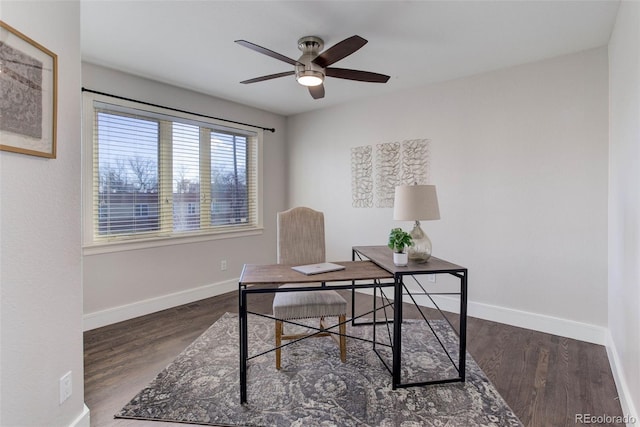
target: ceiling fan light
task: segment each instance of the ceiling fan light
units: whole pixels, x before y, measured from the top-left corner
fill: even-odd
[[[320,72],[312,70],[303,70],[296,75],[296,80],[297,78],[298,83],[304,86],[317,86],[322,84],[324,79],[324,75]]]

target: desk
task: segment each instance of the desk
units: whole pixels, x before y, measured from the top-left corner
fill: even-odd
[[[249,312],[247,304],[247,295],[254,293],[267,293],[301,291],[311,291],[325,289],[351,289],[353,294],[359,288],[370,288],[393,287],[394,291],[394,330],[392,348],[392,388],[458,381],[464,381],[466,338],[466,303],[467,269],[433,257],[425,264],[411,264],[407,267],[397,267],[393,265],[391,251],[385,246],[360,246],[351,248],[353,261],[335,262],[346,267],[342,270],[307,276],[293,270],[288,265],[261,265],[245,264],[239,282],[239,323],[240,395],[241,403],[247,403],[247,362],[249,358],[247,317],[249,313],[257,315],[262,314]],[[460,343],[459,376],[451,379],[411,383],[401,383],[401,350],[402,296],[409,293],[402,279],[407,275],[448,273],[460,278],[461,284]],[[300,283],[300,287],[280,289],[279,286],[288,283]],[[392,282],[381,282],[392,278]]]
[[[466,334],[467,312],[467,282],[468,272],[466,268],[460,266],[433,256],[425,263],[419,263],[411,261],[404,267],[394,266],[392,253],[387,246],[354,246],[352,250],[352,259],[368,259],[394,276],[394,321],[394,328],[392,352],[393,356],[391,372],[392,376],[392,388],[405,387],[454,382],[464,382],[466,369]],[[441,315],[442,311],[431,297],[433,295],[459,295],[460,299],[459,328],[459,355],[457,368],[458,376],[453,378],[428,381],[401,383],[401,348],[402,344],[401,327],[403,317],[402,312],[403,307],[402,303],[404,294],[409,296],[419,310],[425,322],[429,325],[429,321],[413,298],[415,294],[427,295]],[[441,292],[429,292],[420,284],[421,293],[411,292],[404,283],[405,277],[412,277],[419,284],[415,276],[429,274],[450,274],[460,279],[460,289],[459,293]],[[448,354],[447,350],[442,346],[443,350]],[[449,323],[454,332],[455,328]]]

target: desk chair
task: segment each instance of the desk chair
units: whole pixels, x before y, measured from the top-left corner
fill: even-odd
[[[298,207],[283,212],[279,212],[277,216],[277,263],[293,266],[325,262],[324,213],[304,207]],[[340,351],[341,362],[346,362],[346,323],[347,301],[334,290],[319,290],[304,292],[280,292],[275,294],[273,305],[274,318],[288,320],[314,318],[320,318],[320,329],[326,329],[324,317],[338,317],[340,324],[339,328],[340,336],[338,340]],[[283,330],[283,320],[276,320],[275,338],[276,346],[276,369],[281,369],[281,347],[282,340],[291,340],[313,335],[313,337],[331,336],[336,339],[336,335],[326,332],[314,334],[300,334],[284,335]],[[297,284],[288,284],[280,287],[299,287],[305,285]]]

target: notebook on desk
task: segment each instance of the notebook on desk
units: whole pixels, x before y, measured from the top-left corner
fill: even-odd
[[[326,262],[324,263],[320,263],[304,265],[296,266],[292,267],[293,270],[300,272],[306,275],[310,275],[328,272],[342,270],[346,268],[342,265],[331,263]]]

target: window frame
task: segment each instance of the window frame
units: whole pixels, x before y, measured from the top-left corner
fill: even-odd
[[[172,110],[89,92],[83,92],[82,164],[82,178],[83,190],[82,195],[83,251],[86,255],[148,248],[162,246],[241,237],[263,234],[263,204],[262,155],[263,133],[262,129],[199,116],[194,114]],[[93,221],[98,217],[94,215],[94,176],[94,172],[98,165],[94,163],[94,135],[95,103],[114,105],[114,111],[133,109],[146,113],[173,117],[191,122],[210,125],[219,130],[226,129],[233,133],[247,132],[256,134],[255,160],[256,200],[255,212],[256,218],[254,225],[229,226],[186,232],[176,232],[164,229],[156,232],[142,235],[122,235],[115,238],[103,239],[96,236],[97,225]],[[172,146],[160,140],[158,150],[164,152],[163,162],[172,163],[171,155],[165,156]],[[158,177],[159,183],[164,178]]]

